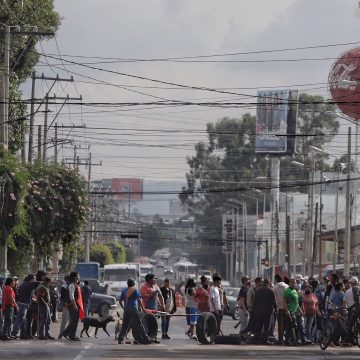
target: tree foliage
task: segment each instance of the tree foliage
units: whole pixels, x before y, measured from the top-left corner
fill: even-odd
[[[95,244],[91,246],[90,253],[90,261],[98,262],[100,263],[100,267],[104,267],[104,265],[113,264],[114,260],[110,247],[104,244]]]
[[[87,211],[87,199],[85,189],[86,188],[84,179],[75,171],[63,165],[56,165],[50,164],[38,163],[29,167],[30,179],[30,183],[29,192],[26,198],[26,207],[29,220],[29,233],[35,244],[36,253],[40,256],[49,256],[55,251],[60,250],[63,245],[75,243],[79,240],[80,232],[85,222]]]
[[[255,126],[256,118],[249,114],[244,114],[241,119],[223,118],[212,124],[207,125],[208,142],[198,142],[195,146],[195,155],[187,158],[189,169],[186,175],[187,185],[179,196],[182,202],[194,218],[198,231],[197,240],[202,242],[202,246],[209,255],[218,254],[211,245],[212,240],[221,239],[221,212],[231,207],[229,200],[241,201],[246,199],[248,213],[255,213],[256,200],[248,197],[257,197],[257,193],[251,193],[251,188],[256,188],[261,182],[255,178],[260,177],[269,178],[270,168],[270,157],[265,154],[255,154]],[[339,128],[338,122],[327,112],[335,110],[333,105],[327,104],[321,96],[314,96],[306,94],[301,94],[299,100],[299,106],[297,136],[297,153],[294,157],[288,156],[281,157],[281,181],[308,179],[309,168],[305,166],[303,170],[291,166],[292,159],[299,161],[310,166],[310,144],[320,148],[333,139]],[[316,166],[325,170],[327,166],[324,161],[326,155],[316,154]],[[208,249],[203,246],[210,245]],[[303,187],[303,191],[307,190]]]
[[[112,241],[105,244],[105,245],[109,247],[110,249],[115,263],[119,263],[121,264],[126,262],[126,253],[125,246],[117,241],[115,240]]]
[[[46,0],[6,1],[4,0],[0,2],[0,22],[11,26],[12,33],[10,43],[10,90],[9,95],[10,99],[9,110],[9,150],[14,154],[20,147],[22,141],[20,127],[28,111],[21,99],[21,93],[19,89],[20,84],[26,80],[30,75],[35,65],[39,62],[40,56],[36,49],[36,45],[42,40],[51,38],[55,35],[39,35],[19,34],[13,33],[17,26],[23,31],[34,32],[36,31],[44,33],[56,32],[60,24],[60,16],[54,9],[54,0]],[[0,27],[0,38],[5,39],[5,28],[2,24]],[[4,47],[0,46],[0,59],[4,59]]]

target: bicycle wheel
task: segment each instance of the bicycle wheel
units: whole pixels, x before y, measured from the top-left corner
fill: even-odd
[[[360,323],[358,322],[357,321],[354,327],[353,333],[354,341],[358,346],[360,349]]]
[[[320,338],[319,344],[321,350],[325,350],[329,345],[332,340],[333,330],[331,324],[327,324]]]

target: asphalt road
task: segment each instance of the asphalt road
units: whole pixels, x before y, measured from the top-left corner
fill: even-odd
[[[114,323],[109,324],[108,331],[113,336],[109,337],[100,329],[98,333],[98,338],[94,339],[94,330],[90,332],[91,338],[86,337],[80,342],[73,342],[65,340],[45,341],[32,340],[28,341],[21,340],[7,341],[0,341],[0,359],[13,360],[39,359],[84,360],[96,359],[111,360],[119,358],[124,359],[250,359],[322,359],[359,359],[360,348],[333,348],[323,351],[316,345],[292,347],[274,346],[228,345],[202,345],[194,340],[190,340],[184,333],[186,329],[185,320],[178,317],[171,320],[169,335],[173,338],[169,340],[162,340],[160,344],[143,345],[123,344],[119,345],[114,339]],[[228,334],[234,332],[233,327],[235,322],[229,318],[224,320],[223,331]],[[52,325],[52,335],[58,335],[59,323]],[[78,325],[80,331],[82,326]]]

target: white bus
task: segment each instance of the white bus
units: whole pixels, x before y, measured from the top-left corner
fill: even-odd
[[[174,264],[175,275],[175,279],[177,280],[184,281],[189,278],[194,278],[192,279],[196,280],[198,265],[190,262],[191,261],[180,261]]]
[[[111,264],[104,266],[104,282],[108,287],[107,294],[115,297],[119,299],[122,290],[127,287],[127,280],[130,278],[134,278],[136,283],[136,287],[138,287],[139,275],[139,264]]]
[[[140,269],[140,281],[145,281],[145,276],[150,273],[153,273],[153,270],[154,266],[153,265],[148,263],[149,264],[141,264],[139,265]]]

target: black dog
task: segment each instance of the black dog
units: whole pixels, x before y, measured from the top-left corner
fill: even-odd
[[[108,316],[108,317],[104,319],[99,318],[86,317],[83,322],[83,328],[80,335],[81,338],[84,331],[85,331],[87,336],[90,337],[88,333],[89,327],[94,327],[96,328],[95,333],[95,339],[97,336],[97,332],[99,328],[102,328],[107,335],[110,336],[110,335],[106,329],[107,324],[110,322],[115,321],[115,320],[112,316]]]

